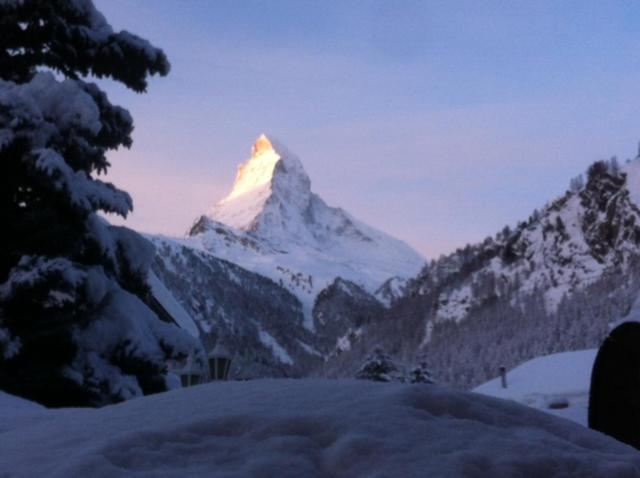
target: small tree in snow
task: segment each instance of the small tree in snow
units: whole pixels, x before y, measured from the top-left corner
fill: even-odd
[[[416,365],[412,367],[399,366],[379,345],[366,359],[356,374],[356,379],[361,379],[382,382],[423,383],[434,383],[431,371],[428,369],[426,361],[423,359]]]
[[[360,379],[383,382],[402,381],[402,375],[400,371],[389,355],[385,353],[381,347],[376,347],[371,355],[367,357],[363,364],[356,374],[356,378]]]
[[[431,370],[428,368],[426,360],[422,359],[417,365],[411,368],[406,378],[408,382],[413,383],[422,383],[431,384],[435,383]]]
[[[96,214],[100,211],[125,216],[133,209],[130,195],[95,177],[109,168],[106,152],[131,143],[132,118],[125,109],[112,105],[96,84],[85,81],[86,75],[111,78],[140,93],[146,89],[149,74],[167,75],[170,66],[163,52],[142,39],[127,32],[114,32],[90,0],[1,0],[0,5],[0,217],[4,243],[0,250],[0,388],[52,405],[78,405],[106,403],[167,389],[165,359],[183,357],[197,346],[174,327],[160,322],[139,298],[146,292],[145,277],[154,252],[150,243],[129,229],[111,226]]]

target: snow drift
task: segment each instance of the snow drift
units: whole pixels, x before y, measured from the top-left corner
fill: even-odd
[[[640,455],[632,448],[570,422],[509,402],[470,393],[460,393],[429,385],[384,384],[365,381],[261,380],[246,382],[214,383],[142,398],[99,409],[17,410],[4,420],[0,429],[0,475],[65,477],[72,476],[214,476],[237,477],[258,476],[299,477],[332,476],[473,477],[545,476],[582,477],[631,477],[640,475]]]

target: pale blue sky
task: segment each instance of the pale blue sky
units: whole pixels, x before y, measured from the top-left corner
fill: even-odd
[[[532,210],[565,190],[571,177],[583,171],[591,161],[616,154],[622,159],[635,155],[640,133],[640,3],[628,1],[348,1],[96,0],[96,4],[115,28],[131,30],[165,49],[173,66],[169,77],[152,81],[147,95],[137,96],[112,83],[103,83],[112,100],[130,109],[137,124],[132,151],[114,153],[111,179],[133,195],[136,209],[127,224],[143,231],[183,234],[195,217],[229,192],[237,164],[248,157],[253,139],[262,132],[274,135],[300,156],[312,180],[312,187],[331,205],[339,205],[363,220],[410,243],[429,258],[447,252],[526,218]]]

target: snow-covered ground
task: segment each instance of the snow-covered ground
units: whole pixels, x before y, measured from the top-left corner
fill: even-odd
[[[519,476],[542,477],[640,477],[640,454],[632,448],[573,423],[515,403],[475,394],[456,392],[434,386],[353,381],[305,380],[259,380],[246,382],[219,382],[137,399],[100,409],[14,410],[0,421],[0,476],[31,477],[203,476],[352,477],[504,477]]]
[[[4,417],[8,415],[10,416],[22,412],[28,411],[45,410],[45,408],[37,403],[26,400],[22,398],[11,395],[0,390],[0,416]]]
[[[501,381],[499,377],[475,388],[474,392],[510,400],[551,413],[557,416],[570,419],[587,427],[588,401],[592,368],[598,349],[585,350],[559,353],[540,357],[530,360],[507,372],[507,388],[502,388]],[[564,403],[567,407],[561,408],[556,408]]]

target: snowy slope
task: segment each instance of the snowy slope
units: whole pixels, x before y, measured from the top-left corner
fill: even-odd
[[[364,381],[260,380],[256,381],[216,383],[150,396],[99,409],[67,409],[18,412],[3,421],[0,430],[0,475],[19,477],[47,476],[52,477],[86,476],[107,477],[131,476],[318,477],[521,477],[628,477],[640,475],[640,453],[608,437],[572,423],[511,402],[424,385],[387,384]]]
[[[408,278],[415,276],[425,263],[424,259],[406,244],[360,222],[341,209],[329,207],[320,197],[311,191],[311,183],[299,159],[279,143],[262,135],[253,146],[251,158],[240,166],[231,193],[213,207],[209,214],[200,218],[191,230],[191,246],[202,249],[274,280],[294,293],[302,301],[308,328],[312,327],[311,314],[314,298],[337,277],[354,282],[373,294],[384,282],[393,277]]]
[[[363,341],[380,343],[388,350],[398,350],[399,355],[410,357],[425,355],[434,374],[440,382],[463,388],[472,388],[495,376],[499,366],[511,367],[544,354],[598,347],[608,332],[610,324],[617,321],[627,313],[640,291],[640,191],[640,158],[621,166],[614,160],[596,162],[589,167],[585,179],[571,181],[570,188],[512,228],[508,227],[479,243],[466,246],[433,262],[404,287],[402,298],[394,300],[382,323],[363,331]],[[390,318],[402,323],[405,327],[386,326]],[[351,360],[357,363],[363,356],[353,356]]]
[[[588,401],[592,368],[598,349],[585,350],[559,353],[536,358],[526,362],[507,372],[507,389],[502,388],[501,381],[499,377],[477,387],[472,391],[499,398],[513,400],[517,402],[577,422],[587,427]],[[550,408],[551,405],[563,402],[567,404],[566,408]]]
[[[233,356],[231,376],[247,378],[288,376],[297,377],[318,365],[321,360],[315,348],[316,336],[304,327],[304,317],[301,304],[294,295],[268,278],[216,257],[207,251],[195,249],[190,245],[191,239],[179,240],[156,236],[151,239],[156,247],[156,257],[152,266],[153,272],[170,293],[170,297],[195,321],[205,348],[209,351],[221,341]]]
[[[479,244],[468,247],[438,261],[432,269],[425,270],[414,286],[418,293],[447,281],[453,276],[462,275],[462,280],[456,280],[456,286],[442,292],[436,317],[437,321],[452,320],[458,322],[464,319],[472,309],[492,297],[513,294],[522,297],[541,292],[548,314],[554,314],[562,300],[598,281],[615,267],[627,265],[632,257],[640,257],[640,160],[636,159],[621,167],[602,162],[601,170],[595,168],[586,183],[549,202],[542,210],[536,211],[525,221],[521,222],[515,230],[505,230]],[[492,283],[485,287],[488,277]]]

